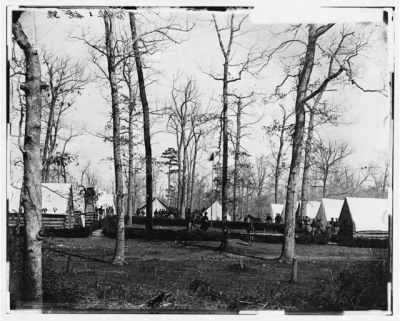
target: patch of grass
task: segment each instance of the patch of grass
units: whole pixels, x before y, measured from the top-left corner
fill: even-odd
[[[298,261],[298,283],[290,283],[291,266],[274,260],[262,260],[250,257],[268,253],[279,253],[281,247],[277,244],[263,244],[257,243],[252,247],[245,247],[232,241],[233,249],[241,247],[242,255],[224,253],[208,248],[197,247],[173,242],[134,239],[126,241],[127,265],[117,266],[107,263],[112,257],[115,241],[108,238],[91,238],[85,239],[55,238],[45,240],[43,244],[43,278],[44,300],[49,309],[86,310],[100,311],[107,310],[127,310],[133,312],[150,312],[154,313],[171,312],[235,312],[242,309],[286,309],[292,311],[337,311],[343,309],[385,309],[385,284],[382,263],[371,261],[382,253],[363,249],[316,245],[300,245],[295,249],[299,253],[317,258],[334,254],[351,257],[353,263],[345,263],[341,259]],[[161,299],[150,305],[146,302],[164,293]],[[61,252],[80,254],[72,257],[68,268],[68,256]],[[365,262],[359,263],[354,260],[362,255]],[[217,246],[218,242],[207,242],[208,247]],[[58,252],[49,251],[49,247],[63,250]]]

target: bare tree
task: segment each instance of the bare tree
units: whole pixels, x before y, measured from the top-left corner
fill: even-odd
[[[386,198],[387,194],[388,186],[390,186],[390,177],[391,167],[390,169],[391,163],[389,157],[385,157],[380,163],[378,162],[367,165],[369,166],[367,167],[371,169],[370,173],[372,178],[373,178],[375,184],[376,194],[375,198],[376,197]]]
[[[340,68],[337,70],[337,62],[341,61],[345,62],[349,57],[347,50],[350,50],[351,55],[358,55],[357,51],[364,45],[361,43],[355,43],[355,54],[350,48],[346,48],[346,38],[352,37],[354,33],[346,33],[344,29],[343,29],[338,40],[336,47],[332,43],[329,48],[329,58],[327,75],[325,79],[330,79],[330,82],[325,81],[318,94],[313,99],[312,105],[307,102],[306,105],[308,108],[309,120],[307,136],[305,146],[304,167],[301,194],[301,216],[303,217],[307,216],[307,202],[309,198],[309,189],[310,185],[309,178],[309,172],[311,165],[311,152],[314,128],[327,123],[334,125],[338,124],[340,117],[340,110],[337,108],[326,108],[327,104],[325,103],[320,103],[323,95],[328,89],[328,84],[341,75]]]
[[[359,197],[366,196],[372,197],[371,193],[364,194],[365,190],[363,188],[365,184],[371,177],[371,170],[368,166],[364,166],[360,168],[347,168],[343,166],[331,170],[331,171],[328,177],[328,181],[326,191],[326,197],[361,196]],[[316,184],[314,187],[319,188],[324,187]],[[321,177],[317,177],[317,181],[321,181]]]
[[[293,116],[294,112],[288,112],[283,104],[278,104],[282,112],[282,118],[280,121],[274,120],[272,125],[266,126],[264,128],[268,137],[277,136],[279,140],[278,145],[277,151],[276,152],[272,145],[271,151],[272,157],[274,161],[272,174],[274,181],[274,202],[278,203],[279,184],[283,171],[285,167],[285,151],[288,144],[291,140],[291,132],[293,129],[293,124],[289,122],[290,118]],[[275,144],[271,140],[271,145]]]
[[[19,19],[23,12],[19,11],[14,11],[12,18],[12,32],[15,40],[23,52],[25,59],[25,83],[21,84],[21,88],[25,93],[25,139],[23,149],[24,173],[23,183],[22,202],[24,210],[25,230],[24,277],[24,292],[25,300],[41,304],[42,299],[42,262],[41,205],[41,164],[40,145],[41,123],[41,111],[42,107],[41,94],[41,90],[48,87],[41,81],[41,69],[39,57],[37,50],[33,47],[21,26]]]
[[[189,191],[190,195],[189,201],[188,203],[190,207],[191,211],[194,207],[194,202],[193,197],[194,191],[194,187],[196,175],[196,165],[198,156],[199,144],[200,140],[204,133],[202,129],[197,129],[199,130],[194,130],[193,135],[193,145],[191,149],[192,153],[191,154],[191,170],[190,187]]]
[[[353,71],[353,60],[368,43],[362,33],[358,35],[354,32],[348,32],[344,25],[338,33],[332,35],[331,40],[325,48],[318,39],[334,26],[332,24],[322,26],[312,25],[308,25],[308,40],[305,42],[296,38],[301,25],[297,25],[288,29],[295,34],[295,38],[291,40],[283,42],[275,51],[279,50],[289,45],[294,42],[300,43],[306,46],[305,54],[301,58],[299,62],[299,70],[298,74],[287,74],[283,82],[278,86],[279,88],[289,79],[296,78],[297,82],[296,86],[297,90],[295,109],[296,115],[296,123],[293,142],[292,159],[289,176],[286,206],[285,213],[287,214],[285,220],[285,235],[281,258],[282,261],[291,261],[294,256],[294,210],[296,187],[296,181],[298,176],[301,163],[301,159],[305,122],[305,108],[313,99],[318,101],[318,98],[326,89],[329,84],[340,76],[349,81],[353,85],[357,83],[354,79],[356,74]],[[325,69],[328,65],[328,72],[322,72],[325,76],[317,81],[310,81],[314,68],[321,73],[320,66]],[[321,52],[320,56],[316,57],[316,48]]]
[[[257,206],[258,216],[261,220],[262,218],[262,197],[265,187],[267,176],[267,158],[263,155],[260,156],[256,158],[255,174],[253,180],[254,184],[254,188],[256,192],[257,200]]]
[[[43,182],[49,182],[50,169],[53,153],[57,152],[58,141],[62,127],[62,121],[65,114],[73,105],[76,97],[87,83],[88,79],[84,75],[84,68],[78,64],[73,64],[69,58],[63,58],[55,57],[48,52],[44,52],[42,58],[45,68],[45,77],[49,85],[49,95],[48,102],[45,106],[43,115],[48,117],[45,121],[45,136],[42,151],[42,178]],[[70,140],[78,135],[70,131],[69,137],[64,140],[64,154],[66,145]]]
[[[128,104],[128,167],[127,210],[127,215],[132,216],[133,191],[134,189],[134,144],[135,146],[134,137],[134,123],[136,120],[136,107],[137,89],[137,85],[134,81],[133,74],[135,70],[134,69],[135,63],[128,58],[123,61],[122,68],[122,72],[124,80],[128,89],[128,98],[127,96]]]
[[[138,32],[137,19],[137,14],[130,11],[129,18],[131,31],[132,45],[136,66],[140,96],[143,113],[143,124],[145,151],[146,163],[146,229],[149,234],[152,230],[152,201],[153,195],[152,160],[153,162],[151,145],[150,120],[149,106],[146,91],[146,87],[143,69],[143,56],[146,54],[153,54],[159,50],[162,43],[169,42],[180,43],[171,36],[171,31],[183,32],[187,32],[191,30],[193,26],[182,27],[174,22],[174,19],[167,19],[168,23],[164,26],[152,28],[145,32],[144,30],[141,34]],[[142,46],[142,50],[139,46],[139,41]],[[147,39],[147,36],[151,36],[151,39]]]
[[[81,176],[79,185],[82,186],[91,187],[95,187],[99,182],[99,178],[96,172],[93,168],[91,161],[89,160],[86,165],[85,165],[81,171]]]
[[[244,16],[236,20],[236,16],[232,13],[227,20],[226,26],[221,27],[219,26],[215,15],[212,16],[214,25],[223,59],[223,72],[221,77],[211,73],[208,73],[213,79],[222,82],[222,101],[221,124],[222,154],[222,182],[221,186],[222,210],[222,238],[220,248],[224,251],[228,245],[227,220],[227,194],[228,172],[228,123],[229,85],[242,79],[243,74],[250,71],[251,67],[259,63],[264,58],[263,54],[255,53],[250,50],[244,60],[238,63],[233,63],[233,54],[232,47],[240,33],[243,24],[248,16]],[[227,41],[224,44],[223,33],[228,33]],[[235,77],[232,73],[236,73]]]
[[[249,114],[245,110],[254,103],[254,92],[248,95],[228,94],[229,96],[234,97],[235,101],[236,108],[234,111],[236,118],[236,131],[233,143],[234,149],[234,158],[233,181],[233,212],[232,210],[233,221],[236,221],[237,211],[237,194],[239,170],[239,162],[241,151],[241,139],[248,134],[244,131],[258,121],[243,123],[242,117]]]
[[[295,215],[294,211],[295,205],[295,201],[296,185],[299,173],[301,162],[301,155],[302,151],[305,122],[305,103],[319,93],[321,89],[317,89],[309,95],[309,84],[315,61],[315,53],[318,39],[330,29],[333,27],[333,24],[318,26],[313,24],[308,26],[308,40],[302,66],[298,78],[295,108],[296,121],[294,130],[293,139],[292,157],[289,174],[285,211],[285,222],[284,241],[280,261],[291,262],[295,254],[294,250],[295,246]],[[329,82],[328,78],[324,81]]]
[[[125,264],[125,232],[123,206],[123,195],[124,191],[121,155],[121,134],[119,95],[119,87],[117,75],[118,69],[122,62],[127,58],[122,51],[115,37],[115,18],[118,14],[118,11],[105,10],[98,13],[103,19],[105,31],[104,36],[104,43],[100,42],[91,42],[84,38],[78,38],[82,41],[106,60],[106,68],[103,67],[96,56],[93,56],[92,61],[100,70],[109,85],[111,97],[113,138],[112,137],[113,147],[113,155],[115,178],[116,208],[116,212],[118,219],[118,223],[116,241],[113,263],[120,265]]]
[[[113,263],[121,265],[126,263],[125,258],[125,232],[123,206],[123,184],[122,169],[121,154],[120,131],[120,113],[117,78],[117,73],[116,69],[118,65],[118,61],[116,59],[116,42],[114,32],[114,14],[110,11],[105,10],[103,13],[103,17],[105,29],[105,48],[109,83],[111,92],[113,124],[113,153],[114,159],[115,179],[116,201],[116,212],[118,219],[118,223],[115,249]]]
[[[180,87],[174,82],[171,94],[172,102],[172,106],[168,108],[169,116],[167,126],[173,129],[176,136],[177,146],[178,176],[178,211],[183,218],[185,215],[185,210],[186,206],[185,202],[185,198],[187,187],[187,175],[188,149],[190,142],[194,136],[194,129],[192,120],[194,120],[198,106],[198,91],[195,83],[193,79],[188,79],[184,86]]]
[[[314,146],[314,162],[315,166],[321,175],[322,187],[322,197],[326,197],[327,191],[327,183],[330,175],[332,171],[340,165],[345,158],[351,154],[351,150],[347,143],[338,143],[335,141],[329,141],[325,144],[322,140],[318,140]]]
[[[146,225],[146,229],[149,234],[152,230],[152,215],[153,211],[152,206],[153,198],[152,153],[151,143],[150,126],[150,122],[149,107],[147,98],[145,81],[143,71],[141,54],[139,50],[138,40],[138,34],[136,24],[135,13],[129,13],[131,32],[133,43],[133,49],[136,65],[140,96],[143,113],[143,120],[144,140],[145,146],[146,168],[146,218],[147,216]]]

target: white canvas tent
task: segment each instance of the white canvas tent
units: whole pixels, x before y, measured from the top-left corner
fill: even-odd
[[[322,202],[316,201],[307,201],[306,204],[306,216],[313,220],[316,216],[320,207],[321,203]],[[296,213],[296,217],[300,217],[301,211],[301,201],[299,201],[297,206]]]
[[[319,219],[321,223],[321,230],[325,230],[327,223],[333,218],[334,220],[339,219],[340,214],[344,203],[344,200],[332,199],[323,198],[317,214],[315,219]]]
[[[271,203],[270,205],[269,214],[274,222],[275,220],[276,215],[282,215],[282,211],[284,210],[284,206],[283,204],[279,204]]]
[[[217,201],[216,201],[202,213],[203,216],[206,211],[209,220],[221,221],[222,219],[222,208],[221,204]],[[228,213],[227,216],[227,221],[231,221],[231,217]]]
[[[154,198],[153,201],[152,205],[153,213],[153,217],[156,210],[158,211],[163,210],[167,211],[168,210],[167,206],[162,203],[158,198]],[[146,205],[144,205],[138,209],[141,213],[143,211],[145,215],[146,213]]]
[[[339,220],[340,233],[349,234],[347,233],[380,232],[388,232],[388,217],[390,214],[390,203],[388,199],[364,198],[357,198],[347,197],[342,208]]]
[[[72,206],[72,195],[71,184],[61,183],[42,183],[42,210],[45,209],[45,214],[66,214],[70,213],[70,206]]]

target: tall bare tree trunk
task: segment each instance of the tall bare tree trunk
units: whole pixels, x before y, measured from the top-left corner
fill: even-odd
[[[314,111],[310,109],[310,116],[307,136],[305,148],[305,155],[303,175],[301,195],[301,212],[300,217],[304,217],[307,216],[307,203],[309,199],[309,194],[310,182],[309,175],[311,163],[311,153],[313,133],[314,119]]]
[[[182,169],[181,188],[180,197],[180,201],[179,206],[181,218],[185,218],[186,202],[185,203],[186,197],[186,185],[187,157],[187,150],[185,138],[185,132],[183,129],[181,135],[182,135],[183,147],[183,152]]]
[[[43,148],[42,163],[42,181],[46,183],[49,181],[49,162],[48,157],[49,147],[53,123],[54,121],[54,110],[56,101],[55,101],[53,92],[54,90],[51,85],[51,78],[50,81],[50,89],[52,93],[52,97],[51,101],[49,105],[50,110],[49,111],[49,117],[47,123],[46,133],[45,140]]]
[[[198,147],[198,143],[201,136],[201,134],[200,132],[197,136],[195,133],[194,138],[194,151],[192,168],[191,179],[190,198],[190,208],[192,209],[194,208],[193,199],[194,188],[195,174],[197,159]]]
[[[221,195],[222,199],[222,238],[220,246],[221,250],[225,250],[228,245],[227,220],[227,191],[228,169],[228,123],[227,115],[228,105],[228,68],[229,62],[226,58],[224,63],[223,82],[223,100],[222,123],[222,136],[223,144],[222,177]]]
[[[323,175],[323,184],[322,193],[322,197],[325,198],[327,193],[326,194],[327,181],[329,172],[327,170]]]
[[[118,85],[117,83],[114,50],[115,43],[113,27],[113,14],[106,10],[103,17],[105,26],[105,41],[107,56],[108,73],[111,92],[113,127],[113,151],[114,161],[115,181],[116,203],[116,212],[118,219],[118,223],[114,256],[113,263],[121,265],[125,263],[125,226],[123,208],[123,180],[121,156],[120,127],[120,113],[118,91]]]
[[[128,138],[129,142],[128,151],[129,156],[128,163],[128,189],[127,194],[128,192],[127,201],[127,216],[128,214],[131,222],[131,217],[135,214],[132,210],[132,202],[134,186],[134,141],[133,126],[135,107],[135,103],[136,95],[133,90],[130,84],[129,89],[129,123],[128,128],[129,134],[128,132],[129,137]]]
[[[181,196],[182,176],[182,139],[179,139],[178,132],[176,137],[177,139],[177,150],[178,170],[178,185],[177,189],[176,206],[178,213],[181,213],[181,206],[180,208],[181,201],[180,203]]]
[[[302,68],[299,76],[297,88],[297,93],[295,105],[295,113],[296,119],[293,140],[292,157],[288,181],[286,202],[285,209],[285,220],[284,239],[280,261],[291,262],[295,255],[295,217],[296,187],[300,170],[305,122],[305,106],[310,79],[313,68],[316,48],[316,43],[319,37],[334,25],[329,25],[318,27],[315,25],[310,25],[309,27],[307,47]]]
[[[307,203],[309,199],[310,183],[310,179],[311,155],[312,143],[314,127],[314,120],[315,110],[317,109],[322,97],[327,85],[327,83],[321,91],[317,96],[311,108],[309,108],[310,117],[309,120],[308,130],[305,148],[305,155],[303,177],[302,183],[301,198],[301,217],[307,216]],[[328,76],[332,73],[331,66],[329,69]],[[325,191],[322,196],[325,197]]]
[[[287,117],[286,112],[286,111],[282,106],[283,113],[282,126],[280,136],[278,153],[277,154],[276,165],[275,169],[274,182],[274,201],[276,205],[278,202],[279,180],[280,178],[281,168],[281,161],[285,139],[284,135],[285,135]]]
[[[189,209],[191,208],[191,204],[190,199],[191,191],[192,173],[193,163],[193,159],[192,154],[189,158],[189,154],[191,154],[191,151],[187,152],[188,159],[187,164],[187,177],[186,196],[186,208]]]
[[[41,304],[42,300],[42,254],[41,217],[42,213],[41,198],[41,172],[42,168],[40,148],[41,120],[41,110],[42,106],[41,97],[41,91],[44,87],[41,81],[41,68],[37,50],[33,48],[23,30],[18,20],[22,12],[14,12],[12,20],[12,29],[13,35],[19,47],[23,50],[25,58],[25,83],[20,86],[25,91],[26,105],[25,136],[23,153],[24,169],[22,199],[22,204],[24,209],[25,231],[24,266],[24,301]]]
[[[133,48],[138,78],[140,96],[143,112],[143,121],[144,139],[145,147],[146,169],[146,231],[151,234],[152,230],[152,218],[153,210],[152,206],[153,198],[153,187],[152,164],[152,153],[150,129],[150,121],[149,108],[147,99],[145,83],[140,52],[137,39],[137,32],[135,14],[133,13],[129,13],[131,32],[133,43]]]
[[[246,216],[249,215],[249,182],[247,182],[246,189]]]
[[[241,125],[241,101],[240,97],[237,104],[236,125],[236,136],[235,140],[236,140],[234,160],[234,168],[233,189],[233,221],[236,221],[237,201],[237,183],[238,177],[239,155],[240,151]]]

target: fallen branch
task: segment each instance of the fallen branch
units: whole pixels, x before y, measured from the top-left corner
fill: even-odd
[[[161,292],[161,293],[155,296],[144,303],[144,305],[150,307],[154,307],[159,306],[162,302],[164,300],[170,296],[171,296],[171,293],[169,293]]]

